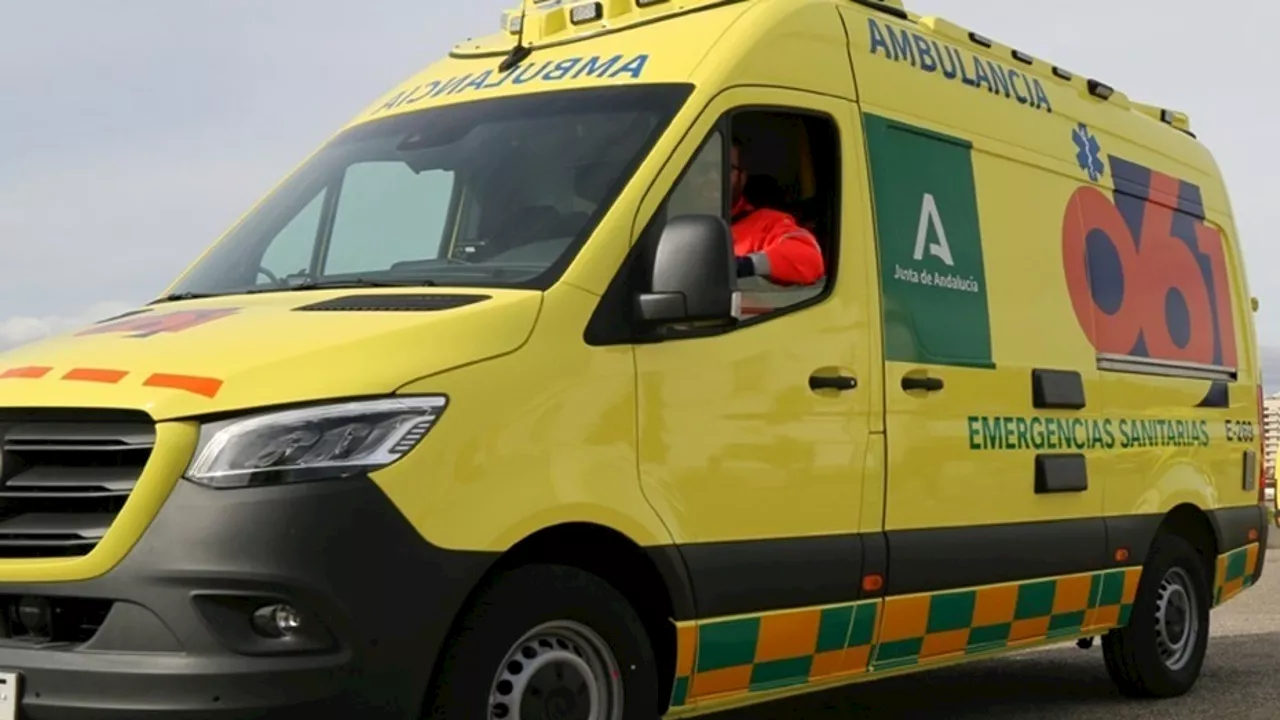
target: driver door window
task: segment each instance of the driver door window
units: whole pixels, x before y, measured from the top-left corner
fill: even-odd
[[[818,279],[805,283],[776,281],[770,276],[754,275],[739,277],[736,288],[742,292],[740,318],[745,322],[770,319],[826,295],[832,282],[838,242],[839,176],[837,163],[838,135],[831,118],[808,112],[796,112],[780,109],[745,110],[732,113],[722,127],[711,133],[667,198],[667,218],[693,214],[708,214],[743,221],[741,226],[734,222],[735,246],[738,252],[750,253],[752,234],[768,224],[752,226],[750,211],[741,218],[731,218],[728,211],[739,193],[750,205],[785,219],[791,230],[767,230],[772,237],[783,236],[783,242],[804,242],[788,235],[811,237],[818,246],[824,271]],[[731,135],[738,148],[729,156],[726,135]],[[729,175],[733,157],[738,174]]]

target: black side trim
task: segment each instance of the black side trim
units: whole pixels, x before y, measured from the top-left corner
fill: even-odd
[[[1141,514],[1110,517],[1106,519],[1108,555],[1113,558],[1116,551],[1123,548],[1129,552],[1129,560],[1119,565],[1141,565],[1145,563],[1153,540],[1167,516],[1163,514]],[[1264,512],[1260,506],[1251,505],[1242,507],[1212,510],[1205,512],[1212,526],[1220,555],[1250,544],[1249,531],[1256,529],[1265,540],[1266,521]]]
[[[646,554],[654,564],[666,586],[673,606],[673,619],[678,622],[697,619],[695,600],[692,585],[680,549],[669,545],[644,548]]]
[[[297,307],[294,311],[341,311],[364,312],[375,311],[420,312],[438,311],[458,308],[491,299],[488,295],[410,294],[363,294],[345,296]]]
[[[692,581],[698,617],[704,618],[847,602],[858,597],[861,585],[864,536],[852,535],[684,545],[680,547]]]
[[[1227,408],[1230,406],[1229,395],[1229,386],[1227,382],[1220,380],[1215,380],[1211,384],[1205,396],[1196,406],[1200,408]]]
[[[1208,513],[1211,521],[1218,535],[1218,553],[1227,553],[1245,546],[1253,542],[1249,538],[1250,531],[1256,531],[1259,544],[1258,558],[1254,576],[1255,584],[1261,577],[1265,566],[1270,528],[1267,521],[1267,512],[1262,504],[1216,509]]]
[[[1035,493],[1040,494],[1083,492],[1088,490],[1088,475],[1086,459],[1083,454],[1038,454],[1035,460]]]
[[[934,592],[1143,565],[1166,514],[1144,514],[1026,523],[912,530],[820,537],[685,545],[680,547],[694,592],[696,613],[690,617],[707,618],[839,603],[874,597]],[[1248,545],[1249,530],[1256,530],[1265,541],[1265,515],[1260,505],[1206,512],[1217,536],[1220,554]],[[882,573],[887,580],[882,592],[867,593],[860,588],[863,576]],[[1126,549],[1127,559],[1116,561],[1116,550]]]
[[[1079,372],[1044,369],[1032,369],[1032,394],[1034,407],[1040,409],[1081,409],[1087,406],[1082,376]]]
[[[1035,523],[901,531],[888,533],[889,555],[892,564],[887,585],[889,595],[911,594],[1018,581],[1034,578],[1092,572],[1110,567],[1106,553],[1106,527],[1101,517],[1088,519]]]
[[[1147,514],[1109,517],[1105,520],[1107,536],[1107,556],[1113,566],[1139,566],[1144,564],[1155,536],[1166,516],[1162,514]],[[1121,548],[1128,552],[1128,559],[1123,562],[1114,561],[1116,554]]]
[[[1226,553],[1250,544],[1249,535],[1251,530],[1257,531],[1260,538],[1265,538],[1266,524],[1265,512],[1260,504],[1247,506],[1216,509],[1208,513],[1218,535],[1219,553]]]
[[[887,579],[889,569],[888,564],[888,542],[887,537],[883,532],[863,535],[863,577],[875,574]],[[887,587],[882,587],[879,591],[869,592],[860,587],[859,599],[864,599],[883,596]]]

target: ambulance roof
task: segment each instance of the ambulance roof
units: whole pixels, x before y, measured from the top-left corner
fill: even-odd
[[[520,6],[504,11],[498,31],[486,37],[456,44],[452,54],[456,57],[472,57],[507,53],[514,45],[513,40],[544,48],[625,31],[639,26],[675,20],[696,12],[732,4],[790,2],[795,0],[526,0]],[[1076,74],[1058,66],[1043,63],[1027,53],[1003,44],[937,17],[927,17],[910,12],[901,0],[848,0],[927,27],[936,33],[975,43],[997,54],[1003,54],[1027,65],[1042,65],[1061,79],[1074,79]],[[1185,132],[1191,133],[1190,118],[1183,112],[1131,100],[1121,92],[1098,80],[1082,79],[1090,93],[1098,98],[1109,100]]]
[[[556,87],[611,83],[621,78],[654,82],[686,82],[720,35],[751,6],[767,4],[803,5],[796,0],[527,0],[503,13],[495,33],[457,43],[449,54],[372,104],[354,123],[443,101],[478,99],[479,90],[490,96],[545,89],[547,79],[556,78]],[[930,33],[1018,63],[1026,73],[1077,86],[1081,92],[1122,111],[1135,113],[1193,136],[1189,117],[1184,112],[1136,101],[1102,81],[1084,77],[938,17],[910,13],[901,0],[825,0],[833,4],[858,5],[910,22]],[[517,76],[502,93],[499,79],[505,75],[519,76],[521,69],[549,57],[576,65],[554,72],[538,72],[537,82],[521,83]],[[478,71],[476,60],[492,60],[492,68]],[[512,54],[518,45],[529,49],[529,54]]]

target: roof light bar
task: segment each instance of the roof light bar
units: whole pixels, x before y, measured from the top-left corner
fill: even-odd
[[[570,10],[570,21],[575,25],[579,25],[601,20],[603,17],[603,7],[602,3],[597,1],[573,6]]]

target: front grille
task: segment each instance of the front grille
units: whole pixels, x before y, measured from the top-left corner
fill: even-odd
[[[130,495],[149,458],[155,443],[155,425],[143,414],[86,412],[71,414],[63,412],[57,416],[28,413],[19,420],[0,416],[0,558],[74,557],[88,554],[101,540]]]

